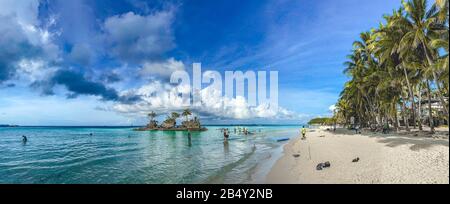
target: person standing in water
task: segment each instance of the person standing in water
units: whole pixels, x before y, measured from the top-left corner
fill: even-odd
[[[26,136],[24,135],[22,135],[22,142],[25,144],[28,140]]]
[[[228,132],[226,130],[223,132],[224,136],[224,140],[228,140],[229,136]]]
[[[189,129],[188,131],[188,135],[187,133],[188,139],[188,145],[191,146],[192,145],[191,138],[191,133]]]
[[[306,130],[305,126],[302,126],[301,130],[302,138],[302,139],[306,139]]]

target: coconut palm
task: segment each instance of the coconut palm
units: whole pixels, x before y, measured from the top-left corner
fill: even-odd
[[[399,9],[393,12],[392,16],[387,15],[383,16],[386,21],[386,25],[380,25],[380,27],[376,32],[377,40],[372,43],[372,48],[375,54],[379,57],[380,63],[384,64],[392,69],[398,69],[399,72],[403,72],[404,76],[404,81],[406,85],[411,106],[412,112],[411,111],[414,127],[416,123],[416,110],[414,97],[413,90],[411,82],[411,75],[416,74],[414,70],[408,69],[406,64],[402,63],[402,59],[399,52],[400,42],[402,37],[405,33],[404,29],[399,28],[393,25],[394,20],[400,17],[402,13],[402,9]],[[407,131],[409,131],[408,125],[406,121],[407,116],[404,115],[404,120],[406,124]],[[403,101],[403,107],[407,101]],[[422,129],[421,124],[418,128]],[[407,99],[403,96],[400,96],[404,99]],[[420,114],[419,116],[419,125],[420,123]]]
[[[432,36],[439,36],[448,31],[448,27],[443,23],[439,17],[439,12],[437,4],[433,4],[431,8],[427,10],[427,0],[410,0],[412,1],[402,2],[405,10],[405,15],[401,15],[393,21],[393,25],[401,29],[405,29],[406,33],[402,37],[399,48],[401,53],[408,55],[412,50],[422,52],[423,61],[425,64],[424,69],[428,69],[438,90],[439,99],[448,120],[448,108],[442,94],[441,83],[438,78],[438,74],[434,68],[435,66],[436,56],[438,56],[438,51],[431,46]]]
[[[185,118],[185,121],[188,121],[188,116],[192,115],[192,113],[190,109],[185,109],[184,111],[183,109],[182,116],[186,117]]]
[[[176,118],[177,120],[180,116],[180,114],[176,112],[172,112],[170,118],[173,119],[173,120],[176,125]]]
[[[150,111],[152,112],[148,113],[148,117],[150,118],[150,122],[151,120],[152,122],[157,115],[154,111]]]
[[[448,0],[437,0],[428,10],[426,0],[402,1],[402,7],[389,15],[384,16],[385,23],[380,24],[378,28],[360,34],[360,39],[354,42],[351,54],[347,56],[348,61],[344,63],[345,67],[344,73],[351,78],[345,85],[336,106],[337,110],[335,117],[347,124],[352,116],[361,126],[374,124],[381,125],[391,122],[397,129],[399,125],[399,118],[403,118],[407,131],[409,128],[408,123],[410,114],[415,128],[417,122],[421,131],[422,127],[422,119],[421,119],[423,95],[428,105],[423,109],[428,109],[428,120],[432,133],[434,129],[434,115],[438,118],[445,117],[448,122],[448,105],[443,97],[449,95],[448,64]],[[437,96],[443,108],[444,115],[440,116],[438,111],[432,109],[431,104],[433,100],[433,96]],[[406,106],[411,105],[411,110]]]

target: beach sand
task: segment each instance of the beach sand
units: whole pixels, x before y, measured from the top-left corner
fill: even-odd
[[[416,132],[412,133],[401,132],[391,134],[371,133],[365,130],[360,134],[356,134],[352,131],[342,129],[332,132],[322,129],[313,129],[308,132],[306,141],[296,137],[284,146],[284,154],[272,167],[266,178],[266,183],[285,183],[289,184],[308,183],[342,183],[346,184],[361,183],[444,183],[449,184],[449,149],[448,128],[440,128],[437,134],[431,137],[425,133]],[[316,171],[316,164],[327,161],[331,162],[331,167]],[[356,157],[360,158],[359,162],[352,162]],[[293,154],[301,154],[294,158]]]

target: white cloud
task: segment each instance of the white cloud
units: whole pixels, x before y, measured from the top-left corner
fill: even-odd
[[[37,25],[38,21],[37,16],[38,16],[38,12],[39,0],[2,0],[1,2],[0,11],[0,15],[7,16],[11,16],[15,17],[20,24],[29,25]]]
[[[330,106],[329,107],[330,112],[334,112],[336,110],[336,106],[334,104]]]
[[[173,10],[169,10],[165,11],[156,12],[147,16],[143,16],[130,12],[120,15],[113,16],[106,19],[104,23],[105,37],[107,42],[111,45],[114,55],[124,61],[138,62],[161,58],[163,54],[174,46],[171,26],[173,19]]]
[[[140,75],[144,77],[156,75],[164,77],[169,77],[173,72],[178,71],[184,70],[185,68],[184,64],[180,61],[178,61],[173,58],[170,58],[165,61],[159,62],[144,62],[141,69],[140,70]]]
[[[21,74],[18,81],[25,81],[27,82],[40,80],[44,79],[49,75],[57,70],[57,68],[56,67],[48,66],[47,62],[43,60],[37,59],[22,59],[17,63],[17,67],[19,71]]]
[[[187,106],[179,95],[181,93],[190,93],[190,86],[175,86],[158,81],[154,81],[137,89],[125,91],[120,94],[124,95],[132,93],[141,96],[142,101],[134,104],[126,104],[118,103],[114,105],[112,109],[123,114],[141,116],[146,114],[151,111],[154,111],[161,114],[173,111],[179,111],[188,107],[192,109],[197,113],[206,116],[211,116],[215,118],[248,119],[262,118],[281,119],[293,119],[302,118],[303,116],[279,107],[275,110],[267,104],[261,104],[255,107],[249,106],[246,100],[242,97],[230,98],[223,96],[220,91],[210,86],[202,89],[200,93],[201,103],[197,106]]]
[[[72,49],[69,55],[69,56],[71,59],[73,61],[78,64],[83,65],[90,65],[93,59],[93,56],[94,54],[90,46],[84,43],[80,43],[82,44],[75,44]]]
[[[0,9],[0,83],[10,79],[18,73],[23,74],[37,73],[39,69],[48,67],[44,65],[51,61],[58,61],[59,49],[56,45],[52,43],[52,39],[55,34],[50,32],[44,27],[42,27],[38,19],[38,11],[39,1],[26,0],[16,1],[4,0]],[[32,67],[25,67],[28,65]]]

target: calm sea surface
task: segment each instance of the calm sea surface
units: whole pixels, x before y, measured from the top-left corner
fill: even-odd
[[[273,156],[273,152],[286,142],[276,142],[276,138],[295,136],[299,126],[247,126],[249,130],[256,134],[246,136],[239,134],[233,134],[233,126],[207,126],[208,132],[192,132],[192,139],[189,143],[186,132],[164,131],[132,131],[132,128],[90,128],[82,127],[78,128],[62,127],[28,127],[0,128],[0,183],[248,183],[255,182],[254,173],[264,162]],[[231,132],[231,139],[225,144],[219,128],[229,128]],[[27,135],[28,143],[22,143],[22,135]]]

